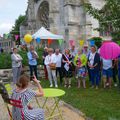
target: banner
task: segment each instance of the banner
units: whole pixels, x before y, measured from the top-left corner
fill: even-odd
[[[60,47],[62,45],[63,41],[64,40],[60,39],[58,40]]]
[[[18,40],[19,36],[20,35],[15,35],[15,40]]]
[[[6,40],[7,38],[8,40],[9,34],[3,34],[3,36]]]
[[[84,40],[80,40],[79,42],[80,46],[83,46],[84,44]]]
[[[36,38],[36,42],[39,43],[41,42],[41,40],[38,36],[38,38]]]
[[[95,45],[95,41],[93,40],[90,41],[90,46],[91,46]]]
[[[25,45],[25,43],[24,39],[20,39],[21,44],[24,45]]]
[[[48,39],[48,44],[49,46],[52,42],[52,39]]]
[[[69,42],[70,46],[74,46],[75,45],[75,41],[73,40],[69,40]]]

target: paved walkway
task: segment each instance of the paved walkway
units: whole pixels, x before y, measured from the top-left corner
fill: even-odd
[[[61,108],[64,120],[85,120],[79,113],[69,107],[65,104],[63,103],[65,102],[60,102],[60,108]],[[0,120],[9,120],[9,116],[6,108],[3,101],[1,95],[0,98]],[[31,102],[31,105],[35,107],[39,107],[38,106],[36,103],[35,99],[34,98]],[[50,99],[47,104],[48,106],[52,105],[53,101],[54,100]],[[39,103],[43,104],[44,99],[42,98],[38,98]],[[59,118],[57,117],[52,120],[59,120]],[[47,112],[45,112],[46,117],[47,116]]]
[[[81,117],[83,116],[78,113],[80,112],[77,112],[73,109],[75,108],[70,107],[66,104],[65,104],[62,102],[60,102],[60,108],[61,108],[64,120],[85,120],[84,117]],[[0,120],[9,120],[9,116],[7,110],[1,97],[1,94],[0,97]],[[38,107],[38,104],[37,106],[36,102],[34,98],[33,101],[31,101],[32,106],[34,107]],[[43,98],[40,98],[38,99],[41,104],[43,104],[44,100]],[[49,100],[47,104],[50,105],[52,105],[53,100]],[[57,118],[53,119],[54,120],[59,120],[58,116]],[[32,85],[31,85],[32,88],[36,87]],[[47,114],[47,112],[45,112],[45,117]],[[0,72],[3,72],[3,70],[1,71],[0,69]]]

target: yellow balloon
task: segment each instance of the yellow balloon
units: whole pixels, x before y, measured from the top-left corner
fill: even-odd
[[[79,42],[80,46],[83,46],[84,42],[84,40],[80,40]]]
[[[32,40],[32,36],[30,34],[26,34],[24,37],[24,41],[27,43],[30,43]]]

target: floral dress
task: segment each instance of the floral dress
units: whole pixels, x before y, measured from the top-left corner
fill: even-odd
[[[74,63],[76,65],[76,69],[77,77],[86,77],[87,70],[86,67],[87,62],[87,58],[85,54],[79,55],[78,54],[75,56]]]
[[[28,108],[28,104],[31,100],[32,98],[36,96],[36,93],[33,91],[29,89],[27,89],[23,92],[16,92],[16,90],[13,91],[11,98],[17,100],[21,100],[22,102],[23,108],[22,108],[24,115],[24,119],[27,120],[44,120],[44,113],[43,109],[30,109]],[[22,120],[21,115],[21,109],[16,107],[13,107],[12,110],[13,119],[16,120]]]

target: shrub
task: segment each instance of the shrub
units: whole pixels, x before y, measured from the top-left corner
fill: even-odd
[[[103,38],[98,37],[94,37],[89,40],[94,40],[95,41],[95,45],[99,48],[100,48],[103,40],[101,39]]]
[[[11,58],[11,54],[7,53],[1,53],[0,56],[0,69],[7,69],[11,68],[12,63]],[[23,51],[19,51],[19,53],[22,57],[23,59],[22,63],[24,66],[28,66],[28,60],[27,55],[27,51],[21,50]],[[39,65],[43,64],[42,60],[42,56],[43,48],[38,49],[36,50],[39,56],[38,62],[38,66]]]
[[[8,53],[1,53],[0,56],[0,69],[4,69],[11,68],[11,55]]]

